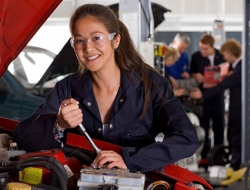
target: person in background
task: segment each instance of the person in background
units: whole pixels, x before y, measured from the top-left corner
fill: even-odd
[[[199,144],[197,133],[186,114],[179,100],[174,95],[168,80],[143,61],[134,46],[126,26],[119,20],[111,9],[105,6],[96,4],[85,4],[76,9],[70,20],[71,44],[79,61],[80,70],[59,81],[51,92],[47,95],[45,103],[41,105],[32,116],[20,122],[14,131],[13,138],[20,148],[29,151],[51,149],[63,147],[66,142],[68,130],[76,128],[81,122],[85,127],[90,137],[122,146],[121,155],[111,150],[101,150],[91,165],[100,169],[106,162],[108,168],[128,169],[132,172],[145,172],[158,169],[194,154]],[[155,138],[161,131],[165,136],[162,142],[155,142]]]
[[[199,163],[199,167],[207,169],[208,165],[207,155],[211,148],[211,143],[209,140],[209,130],[211,121],[212,119],[212,127],[214,134],[214,145],[223,144],[224,140],[224,127],[225,123],[224,118],[225,107],[224,102],[224,91],[222,90],[214,96],[210,98],[205,99],[203,106],[203,111],[200,122],[205,131],[205,140],[203,149],[201,153],[202,158]],[[204,68],[207,66],[211,66],[218,65],[224,62],[223,56],[218,50],[214,48],[214,39],[211,35],[207,34],[203,34],[199,41],[199,48],[200,50],[194,53],[191,58],[190,70],[191,76],[195,78],[200,84],[200,89],[203,90],[202,84],[204,81]]]
[[[164,58],[164,60],[165,66],[169,67],[173,66],[180,57],[180,53],[175,48],[168,46],[166,46],[166,52]],[[177,83],[175,79],[173,78],[175,77],[170,76],[168,72],[166,70],[165,72],[165,77],[170,81],[173,88],[174,89],[178,88],[176,87]]]
[[[203,98],[205,101],[215,97],[224,92],[224,90],[229,89],[230,91],[229,110],[229,114],[227,136],[228,141],[232,154],[232,156],[230,165],[233,170],[237,170],[240,168],[241,160],[241,119],[242,106],[241,91],[242,87],[241,86],[241,72],[242,74],[241,68],[242,64],[241,61],[241,53],[242,51],[240,43],[234,39],[229,39],[221,46],[220,51],[223,55],[226,61],[231,64],[231,71],[227,77],[223,81],[217,85],[209,89],[201,91],[198,89],[190,93],[190,97],[196,99]]]
[[[189,72],[189,62],[187,53],[185,52],[189,45],[191,41],[189,36],[187,34],[183,33],[177,33],[173,41],[170,45],[170,46],[174,48],[180,53],[180,57],[179,58],[173,65],[169,66],[165,66],[165,71],[171,76],[175,79],[186,79],[190,77]]]
[[[198,80],[197,82],[195,78],[181,79],[176,80],[174,77],[170,76],[165,70],[165,76],[170,82],[172,86],[175,96],[178,97],[185,95],[189,95],[189,93],[194,87],[198,87],[199,85]],[[180,57],[180,53],[174,48],[170,46],[166,46],[166,53],[164,58],[165,64],[165,66],[169,67],[174,65],[179,58]]]

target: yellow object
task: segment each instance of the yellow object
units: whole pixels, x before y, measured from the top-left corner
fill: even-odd
[[[163,46],[161,45],[159,45],[158,48],[159,52],[158,50],[159,53],[159,56],[163,56]]]
[[[234,171],[230,166],[226,171],[226,178],[227,178],[231,177]]]
[[[23,183],[13,182],[9,183],[8,183],[6,187],[6,190],[31,190],[31,186]]]
[[[247,167],[243,167],[245,168],[242,168],[238,170],[233,172],[230,178],[226,180],[221,183],[222,186],[227,186],[234,182],[238,181],[238,180],[242,179],[242,178],[247,170]]]
[[[159,55],[158,48],[158,46],[155,46],[154,49],[154,55],[157,56]]]
[[[40,168],[38,168],[28,167],[21,171],[19,171],[19,181],[31,184],[40,184],[42,181],[42,171],[44,171]]]

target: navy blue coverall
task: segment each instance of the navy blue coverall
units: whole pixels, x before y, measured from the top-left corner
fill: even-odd
[[[240,168],[241,162],[241,133],[242,123],[241,119],[242,111],[242,99],[241,94],[242,96],[241,77],[241,72],[242,74],[241,65],[241,61],[239,61],[232,74],[228,77],[224,79],[221,83],[210,89],[203,91],[203,97],[205,100],[213,97],[227,89],[230,89],[229,110],[229,116],[228,125],[227,136],[229,144],[229,146],[232,152],[231,166],[234,170],[238,170]]]
[[[201,126],[204,128],[205,132],[205,140],[202,152],[201,153],[202,158],[207,158],[207,155],[211,148],[211,144],[209,140],[210,119],[212,119],[213,124],[212,125],[213,130],[214,134],[214,145],[218,145],[223,144],[224,140],[224,131],[225,121],[224,117],[225,113],[224,95],[224,91],[220,91],[220,92],[210,98],[206,98],[203,105],[203,113],[201,117],[200,122]],[[198,51],[192,55],[190,67],[190,73],[192,74],[196,73],[200,73],[204,76],[204,69],[206,66],[210,66],[210,60],[206,57],[202,56],[200,51]],[[224,62],[223,56],[217,49],[213,49],[215,50],[214,63],[214,65],[218,65]],[[203,90],[202,86],[199,88]]]
[[[73,98],[79,101],[79,106],[83,114],[83,124],[91,137],[97,139],[123,146],[122,151],[122,156],[127,166],[130,171],[139,171],[144,172],[162,168],[183,158],[193,155],[199,144],[197,136],[197,132],[184,111],[180,101],[174,97],[171,86],[167,79],[159,74],[155,71],[149,71],[149,76],[153,83],[151,90],[151,96],[149,106],[144,117],[140,119],[144,102],[144,85],[137,73],[121,71],[121,83],[112,108],[110,119],[108,124],[109,128],[108,135],[104,137],[101,130],[103,124],[102,123],[98,107],[92,87],[92,80],[90,72],[86,71],[82,75],[75,73],[58,82],[52,91],[47,95],[45,103],[40,106],[32,116],[20,122],[14,131],[13,138],[16,143],[25,150],[30,151],[46,149],[58,148],[53,133],[53,128],[59,108],[63,100]],[[165,135],[163,142],[155,142],[155,136],[162,131]],[[67,140],[65,136],[64,142]]]

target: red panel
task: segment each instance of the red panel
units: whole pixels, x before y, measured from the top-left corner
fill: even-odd
[[[27,44],[34,35],[46,20],[59,4],[63,0],[1,0],[0,3],[0,78],[6,70],[11,61],[16,58],[16,57]]]
[[[0,118],[0,126],[4,128],[4,130],[10,131],[14,131],[14,130],[16,126],[19,122],[20,121],[5,118],[1,117]]]
[[[90,151],[94,151],[90,144],[85,137],[82,136],[69,133],[67,139],[67,145],[69,145],[78,148]],[[99,140],[93,139],[94,142],[97,146],[99,148],[102,150],[112,150],[120,154],[121,154],[121,148],[120,146],[105,142]]]
[[[177,180],[178,181],[188,182],[190,183],[197,182],[206,186],[207,188],[212,189],[213,189],[211,185],[209,183],[199,176],[191,172],[186,169],[183,168],[176,165],[170,165],[165,167],[163,172],[162,173],[173,179]]]

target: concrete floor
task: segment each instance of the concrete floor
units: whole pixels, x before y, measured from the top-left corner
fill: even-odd
[[[246,185],[244,179],[243,181],[239,181],[227,187],[217,187],[213,189],[215,190],[250,190],[250,184],[248,181],[248,185]]]
[[[226,179],[222,179],[209,177],[209,173],[199,173],[201,174],[197,174],[200,176],[211,184],[212,187],[213,185],[214,190],[250,190],[250,182],[249,180],[247,185],[246,182],[245,180],[238,181],[234,183],[227,187],[221,187],[220,184],[221,182],[225,180]]]

